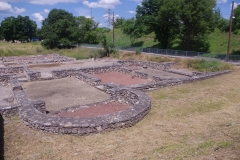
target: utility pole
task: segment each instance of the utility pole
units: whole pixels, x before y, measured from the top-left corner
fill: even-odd
[[[226,59],[227,63],[229,61],[229,57],[230,47],[231,35],[232,29],[232,25],[233,13],[234,5],[234,1],[232,1],[232,8],[230,18],[230,27],[228,41],[228,45]]]
[[[112,42],[114,47],[114,11],[113,13],[113,19],[112,23],[113,29],[113,35]]]
[[[92,18],[92,8],[90,8],[91,16],[91,20]]]

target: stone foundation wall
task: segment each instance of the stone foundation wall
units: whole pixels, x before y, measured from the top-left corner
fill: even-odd
[[[41,100],[37,100],[39,101],[35,101],[34,100],[33,105],[36,109],[42,113],[46,113],[47,111],[45,105],[45,101]]]
[[[106,115],[89,118],[71,117],[59,117],[53,116],[39,112],[34,106],[34,104],[29,101],[23,90],[17,90],[13,92],[17,100],[21,105],[19,109],[19,113],[21,117],[25,124],[35,129],[40,130],[51,133],[60,134],[70,134],[83,135],[102,132],[103,131],[108,131],[119,128],[132,126],[139,121],[144,118],[144,116],[148,113],[150,109],[151,103],[149,96],[143,92],[139,91],[134,91],[128,88],[124,88],[117,86],[113,90],[109,91],[113,95],[118,95],[114,97],[117,98],[124,97],[120,99],[124,99],[130,104],[130,108],[125,110]]]
[[[24,72],[29,81],[36,81],[41,80],[41,72],[35,72],[31,70],[27,67],[22,67],[24,68]]]
[[[6,67],[4,68],[0,68],[0,74],[11,74],[24,73],[24,71],[23,67]]]
[[[125,60],[123,61],[118,61],[117,63],[121,64],[123,67],[134,66],[139,66],[153,69],[162,70],[167,70],[173,66],[174,65],[176,64],[172,62],[156,63],[158,62],[139,61],[133,60]]]
[[[23,56],[19,56],[3,57],[3,61],[5,66],[14,65],[22,65],[37,64],[52,63],[56,63],[67,62],[76,60],[76,59],[64,56],[62,56],[58,54],[42,54],[44,55],[39,55]]]
[[[169,78],[158,76],[153,76],[153,80],[154,82],[167,81],[172,80],[176,80],[176,78]]]
[[[148,79],[148,74],[146,73],[141,72],[137,71],[136,70],[134,76],[137,77],[145,79]]]
[[[10,106],[0,106],[0,114],[4,117],[9,117],[13,116],[18,115],[18,113],[20,105],[12,105]]]
[[[80,80],[85,82],[93,86],[100,85],[101,84],[101,80],[100,79],[93,76],[79,71],[79,72],[76,73],[75,76],[77,78]]]
[[[164,79],[166,80],[157,79],[157,82],[155,82],[144,84],[139,84],[128,86],[131,87],[133,89],[142,90],[142,91],[146,90],[150,90],[162,88],[170,86],[172,86],[187,83],[189,83],[202,80],[211,78],[225,74],[231,72],[230,70],[225,70],[227,71],[222,71],[209,73],[205,73],[199,76],[194,76],[189,78],[183,79]]]
[[[0,83],[9,83],[9,82],[11,78],[12,74],[0,74]]]

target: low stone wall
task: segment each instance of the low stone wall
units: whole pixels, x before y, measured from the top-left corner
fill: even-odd
[[[172,62],[156,63],[158,62],[139,61],[133,60],[125,60],[124,61],[120,61],[116,62],[118,63],[125,67],[132,66],[139,66],[147,68],[155,69],[160,70],[167,70],[173,66],[174,65],[176,64]]]
[[[24,72],[27,77],[29,81],[36,81],[41,80],[41,72],[35,72],[31,70],[27,67],[22,67],[24,68]]]
[[[160,81],[148,83],[142,84],[138,84],[129,86],[130,88],[144,91],[145,90],[150,90],[162,88],[170,86],[172,86],[187,83],[198,81],[211,78],[222,75],[233,71],[227,70],[226,71],[222,71],[216,72],[206,73],[199,76],[194,76],[189,78],[181,79],[172,79],[166,80],[166,79],[161,81],[161,79],[157,79]]]
[[[93,76],[79,71],[79,72],[76,73],[75,76],[77,78],[80,80],[81,80],[93,86],[100,85],[101,84],[101,80],[100,79]]]
[[[0,83],[9,83],[10,79],[12,78],[10,77],[14,75],[10,74],[0,74]]]
[[[0,74],[11,74],[24,73],[24,71],[23,67],[3,67],[5,68],[0,68]]]
[[[137,71],[136,70],[134,76],[137,77],[145,79],[148,79],[148,74],[146,73],[141,72]]]
[[[132,90],[128,88],[124,88],[117,86],[113,89],[112,85],[111,91],[107,91],[113,95],[118,95],[114,97],[117,98],[122,97],[131,105],[128,109],[110,114],[94,117],[89,118],[73,117],[58,117],[42,113],[37,110],[32,103],[28,101],[26,96],[23,90],[16,90],[14,93],[17,100],[23,106],[19,110],[20,115],[25,124],[33,128],[47,132],[51,133],[64,134],[70,134],[83,135],[102,132],[103,131],[107,131],[112,130],[117,128],[128,127],[133,125],[139,121],[144,118],[144,117],[149,111],[151,106],[151,102],[149,96],[143,92],[139,91]]]
[[[3,61],[5,66],[14,65],[22,65],[37,64],[52,63],[56,63],[67,62],[76,60],[76,59],[64,56],[57,54],[41,54],[43,55],[39,55],[23,56],[17,56],[3,57]]]
[[[10,82],[10,83],[12,87],[13,91],[18,90],[23,90],[22,86],[21,85],[16,77],[17,76],[12,76]]]
[[[177,78],[169,78],[158,76],[153,76],[153,81],[155,82],[166,81],[173,80],[177,80]]]
[[[0,114],[4,117],[9,117],[13,116],[18,115],[18,113],[20,105],[16,104],[17,105],[5,106],[0,106]]]
[[[126,74],[131,74],[132,72],[132,70],[125,68],[115,64],[116,65],[107,66],[103,67],[89,68],[71,69],[67,69],[57,70],[52,71],[53,78],[57,79],[60,78],[70,77],[72,76],[76,77],[81,80],[86,82],[91,85],[95,86],[101,84],[101,80],[100,79],[93,76],[90,74],[97,74],[111,72],[117,71],[118,72],[122,72]]]
[[[36,109],[42,113],[46,113],[47,111],[45,105],[45,101],[41,100],[37,100],[39,101],[35,101],[34,100],[33,105]]]

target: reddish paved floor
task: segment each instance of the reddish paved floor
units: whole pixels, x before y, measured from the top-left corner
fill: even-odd
[[[152,82],[150,80],[146,79],[144,79],[136,77],[132,78],[132,76],[130,75],[118,72],[109,72],[109,73],[93,74],[93,76],[94,76],[101,79],[102,83],[103,84],[107,83],[112,82],[116,84],[127,85],[140,84]]]
[[[93,117],[108,114],[114,113],[115,112],[124,110],[130,107],[126,104],[117,102],[110,102],[110,103],[98,105],[99,106],[91,106],[87,108],[83,108],[79,109],[74,112],[65,112],[58,114],[57,115],[57,116],[66,117],[84,117],[82,118]]]

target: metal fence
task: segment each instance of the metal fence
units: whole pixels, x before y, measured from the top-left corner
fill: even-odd
[[[201,52],[188,51],[176,50],[165,49],[151,48],[132,47],[130,46],[123,46],[121,47],[115,47],[115,49],[129,51],[139,51],[145,53],[161,54],[164,55],[178,56],[191,57],[197,57],[210,58],[214,58],[222,60],[225,60],[226,58],[226,54],[217,54]],[[78,44],[74,46],[80,46],[94,48],[102,48],[102,46],[98,44]],[[231,55],[230,53],[229,58],[229,60],[232,61],[240,61],[240,55]]]

